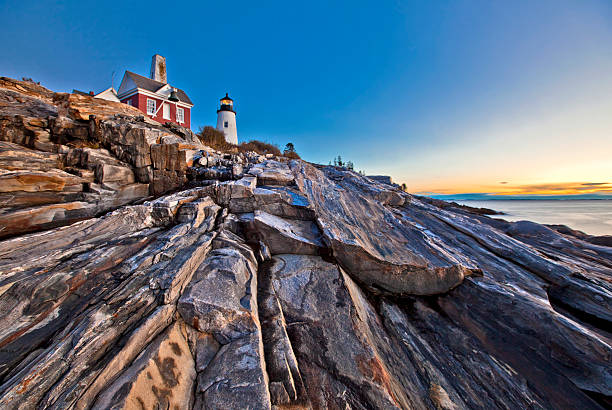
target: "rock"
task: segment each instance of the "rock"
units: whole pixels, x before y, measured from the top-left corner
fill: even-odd
[[[254,227],[261,236],[272,254],[280,254],[287,253],[317,255],[322,247],[324,246],[321,237],[321,233],[316,224],[310,221],[288,220],[257,210],[254,214]]]
[[[252,289],[257,284],[254,276],[256,272],[254,256],[247,258],[236,248],[227,247],[211,251],[204,262],[198,269],[178,303],[178,310],[184,321],[200,332],[213,334],[219,341],[224,342],[235,339],[255,331],[257,326],[256,311],[256,303],[253,299],[256,292]]]
[[[287,324],[280,304],[275,292],[272,281],[273,277],[270,271],[273,262],[267,262],[263,267],[258,282],[258,305],[262,331],[262,339],[264,347],[266,367],[269,380],[269,387],[272,405],[300,405],[306,407],[311,407],[299,368],[299,364],[293,350],[290,338],[287,333]]]
[[[210,197],[204,197],[206,198],[196,200],[192,202],[187,202],[180,207],[177,219],[179,222],[184,223],[191,222],[191,226],[195,228],[199,227],[203,221],[208,220],[208,224],[205,230],[211,230],[215,221],[217,215],[221,208],[214,203]]]
[[[390,176],[382,175],[368,175],[367,178],[371,179],[377,182],[389,185],[391,185],[393,184],[392,179]]]
[[[30,171],[47,171],[55,169],[61,166],[62,162],[62,156],[57,153],[45,152],[35,149],[30,149],[21,145],[8,142],[4,142],[0,141],[0,165],[3,170],[10,171],[25,170]]]
[[[203,372],[198,375],[197,394],[199,396],[194,405],[194,409],[236,409],[240,408],[259,409],[271,409],[270,396],[267,384],[261,341],[257,333],[250,333],[223,346]]]
[[[97,207],[86,202],[78,201],[65,203],[47,205],[26,209],[22,209],[12,212],[0,214],[0,238],[11,236],[15,234],[25,233],[43,229],[47,229],[90,218],[94,216],[97,212]]]
[[[105,386],[111,384],[122,371],[147,347],[149,360],[151,359],[151,353],[160,353],[160,350],[167,350],[165,345],[162,349],[162,343],[172,339],[180,339],[176,328],[159,337],[151,346],[147,346],[158,334],[172,322],[172,317],[175,311],[175,305],[163,305],[156,310],[143,324],[132,333],[122,350],[112,359],[76,403],[74,408],[81,409],[87,409]],[[123,374],[121,378],[125,382],[135,375],[146,360],[139,358],[141,366],[136,365],[131,366],[130,378]],[[102,401],[111,399],[108,388],[98,401]],[[115,391],[122,381],[115,381],[110,391]],[[152,394],[148,392],[147,399]],[[165,361],[157,359],[160,363]],[[124,395],[123,400],[127,399]]]
[[[0,409],[179,408],[420,408],[435,409],[492,408],[609,408],[611,404],[612,250],[605,241],[561,226],[546,227],[529,221],[510,222],[488,218],[485,211],[420,197],[350,171],[256,154],[217,152],[200,144],[193,132],[177,126],[162,126],[135,113],[133,108],[52,92],[32,83],[0,78],[0,279]]]
[[[195,369],[195,364],[186,340],[185,331],[180,324],[176,323],[159,336],[139,355],[138,359],[117,378],[106,390],[101,393],[93,406],[95,408],[170,408],[191,407],[193,402],[192,392],[196,374]]]
[[[299,188],[304,192],[315,211],[318,223],[325,237],[331,245],[334,255],[347,270],[359,280],[374,289],[393,294],[415,294],[426,295],[446,292],[459,284],[466,275],[470,275],[477,268],[459,250],[445,248],[429,231],[397,218],[380,203],[361,193],[361,186],[347,178],[335,184],[322,172],[307,164],[293,162],[292,167]],[[353,178],[358,178],[352,174],[348,174]]]
[[[9,192],[18,192],[20,191],[27,192],[56,191],[73,192],[82,190],[82,184],[86,180],[59,170],[35,171],[28,171],[20,170],[18,171],[10,172],[0,175],[0,192],[4,193]]]
[[[123,184],[130,184],[135,182],[134,172],[128,167],[124,167],[104,164],[99,167],[96,171],[96,176],[97,180],[103,183],[114,182],[120,182]]]
[[[394,396],[388,371],[368,341],[366,329],[358,318],[356,309],[344,284],[344,279],[337,267],[315,256],[297,255],[280,255],[275,257],[270,272],[273,287],[286,321],[288,331],[310,401],[314,408],[329,407],[360,407],[364,402],[373,408],[398,408],[400,404]]]
[[[288,187],[269,187],[267,188],[255,188],[254,193],[256,204],[255,208],[273,215],[290,219],[297,219],[311,221],[315,219],[315,214],[309,206],[308,200],[299,192]]]
[[[0,173],[5,179],[5,190],[17,191],[17,206],[22,209],[31,206],[60,204],[67,202],[88,202],[92,211],[85,217],[89,217],[150,195],[139,189],[129,189],[130,193],[126,195],[126,187],[137,182],[147,184],[151,194],[158,195],[180,187],[187,181],[186,173],[202,145],[192,132],[181,127],[165,127],[142,116],[139,110],[127,105],[80,95],[53,93],[43,87],[32,87],[24,82],[3,78],[0,87],[0,141],[7,145],[0,146]],[[73,222],[79,218],[56,216],[52,218],[54,225],[29,224],[26,230],[15,229],[15,234]],[[80,195],[24,195],[21,193],[41,193],[50,190],[75,193]],[[90,195],[90,182],[103,185],[105,191],[99,195]],[[12,170],[13,176],[4,176],[4,170]],[[94,180],[88,175],[82,171],[94,171]],[[85,178],[79,182],[77,175]]]
[[[257,177],[258,185],[262,186],[269,185],[278,185],[282,186],[287,185],[292,185],[294,182],[294,177],[287,164],[272,160],[268,160],[262,163],[254,165],[248,172],[250,174]]]
[[[243,175],[243,168],[242,164],[238,163],[232,165],[232,174],[233,178],[241,178]]]

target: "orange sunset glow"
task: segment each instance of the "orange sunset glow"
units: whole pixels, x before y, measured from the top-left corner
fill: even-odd
[[[588,194],[612,194],[612,183],[600,182],[585,182],[563,183],[537,184],[513,185],[505,182],[501,182],[497,185],[467,185],[463,187],[457,187],[449,188],[441,187],[435,188],[430,191],[419,191],[418,194],[425,194],[433,192],[441,194],[457,194],[479,192],[484,192],[496,195],[565,195]]]

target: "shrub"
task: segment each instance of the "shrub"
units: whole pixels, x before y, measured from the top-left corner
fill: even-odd
[[[256,140],[251,140],[251,141],[239,144],[238,148],[240,152],[254,151],[261,155],[270,154],[277,156],[281,156],[281,151],[276,145]]]
[[[301,159],[301,158],[296,152],[292,151],[293,152],[286,152],[282,155],[285,155],[283,156],[289,159]]]
[[[337,156],[339,157],[334,158],[333,163],[334,166],[350,170],[350,171],[354,171],[354,165],[352,161],[343,161],[340,155]],[[329,165],[332,165],[332,162],[330,161]]]
[[[205,126],[200,128],[197,134],[198,137],[202,143],[216,150],[223,151],[230,150],[236,146],[227,142],[226,142],[224,133],[211,126]]]

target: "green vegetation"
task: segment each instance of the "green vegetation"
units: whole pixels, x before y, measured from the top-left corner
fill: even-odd
[[[333,159],[333,165],[337,167],[343,168],[352,171],[354,170],[354,165],[352,161],[343,161],[340,155],[339,155]],[[330,161],[330,165],[332,164]]]
[[[365,173],[363,170],[355,171],[354,167],[354,163],[351,161],[344,161],[340,155],[339,155],[333,159],[333,163],[331,160],[329,163],[330,166],[334,165],[333,166],[341,168],[345,170],[353,171],[356,172],[361,175],[365,175]]]

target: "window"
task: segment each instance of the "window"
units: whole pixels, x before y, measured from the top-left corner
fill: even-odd
[[[224,123],[224,127],[227,128],[228,128],[229,124],[228,121],[225,121]]]
[[[163,106],[163,118],[166,119],[170,120],[170,106],[168,103],[164,103]]]
[[[151,99],[147,99],[147,114],[150,115],[154,116],[156,112],[156,101]]]
[[[125,101],[126,104],[132,106],[132,101],[133,100],[129,99]]]
[[[184,109],[179,107],[177,107],[177,114],[176,112],[177,122],[179,123],[183,123],[185,122],[184,117]]]

